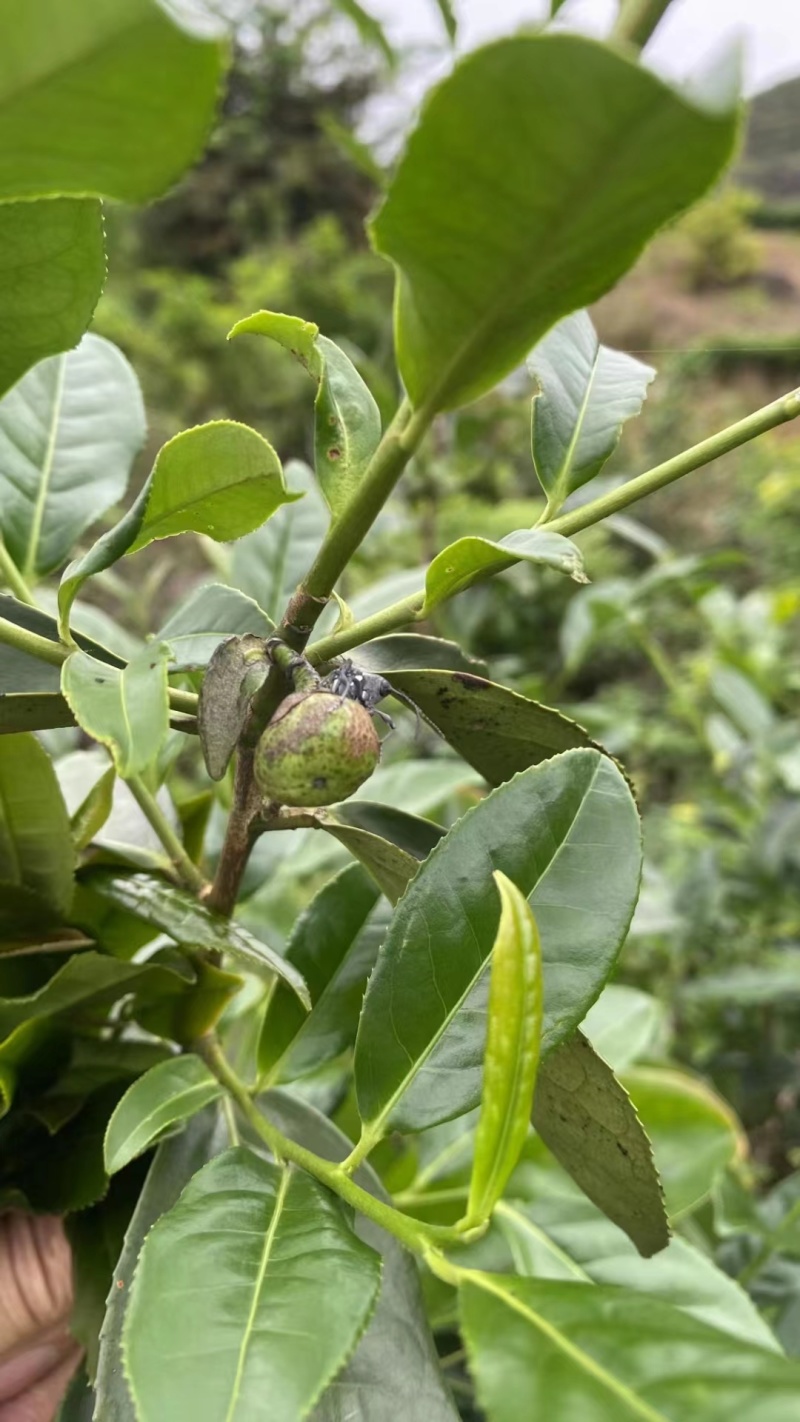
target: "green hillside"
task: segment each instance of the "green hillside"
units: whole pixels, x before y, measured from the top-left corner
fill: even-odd
[[[800,77],[780,84],[758,96],[752,104],[744,153],[739,175],[745,185],[762,194],[770,202],[800,203]]]

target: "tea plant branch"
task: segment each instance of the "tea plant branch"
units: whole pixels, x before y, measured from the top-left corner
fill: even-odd
[[[800,416],[800,390],[795,390],[669,460],[634,478],[605,495],[537,526],[540,530],[569,536],[583,530],[767,432]],[[315,665],[327,661],[379,636],[385,635],[418,619],[424,600],[424,593],[420,590],[337,633],[333,633],[312,643],[309,649],[309,659]]]
[[[404,400],[381,440],[361,482],[343,512],[331,524],[309,572],[291,598],[277,630],[277,636],[298,652],[303,652],[337,582],[391,494],[399,478],[437,413],[426,407],[413,411],[409,402]],[[219,913],[231,914],[253,841],[251,828],[258,805],[252,774],[253,750],[277,705],[285,679],[280,669],[274,667],[252,702],[248,721],[239,743],[234,798],[215,878],[207,900]]]
[[[71,649],[63,644],[42,636],[16,624],[8,619],[0,617],[0,643],[14,648],[34,658],[60,667],[70,654]],[[171,711],[190,716],[196,716],[199,696],[195,693],[169,687],[168,692],[169,703]]]
[[[19,600],[32,606],[36,605],[35,600],[27,583],[8,552],[4,541],[0,535],[0,577]]]
[[[800,417],[800,390],[795,390],[669,460],[634,478],[605,495],[538,526],[543,530],[569,536],[593,525],[624,508],[780,425]]]
[[[196,894],[200,894],[206,887],[206,882],[202,874],[190,857],[179,837],[158,803],[156,798],[149,790],[140,776],[132,775],[125,780],[143,813],[165,849],[182,886]]]
[[[245,1119],[278,1160],[287,1160],[303,1168],[355,1209],[394,1236],[408,1249],[423,1255],[434,1244],[464,1243],[484,1232],[484,1228],[467,1233],[455,1227],[431,1225],[410,1217],[379,1199],[358,1185],[337,1166],[298,1144],[278,1130],[257,1108],[247,1088],[228,1062],[216,1036],[206,1036],[195,1044],[195,1050],[238,1107]]]
[[[393,631],[417,619],[424,602],[424,593],[420,591],[403,599],[368,617],[354,623],[348,628],[319,639],[309,647],[308,656],[312,664],[316,666],[357,646]]]
[[[626,43],[640,49],[647,43],[671,4],[671,0],[622,0],[620,12],[611,34],[612,41]]]

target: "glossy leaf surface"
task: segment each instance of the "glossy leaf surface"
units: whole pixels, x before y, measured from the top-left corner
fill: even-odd
[[[3,290],[2,339],[0,343],[0,394],[4,394],[29,368],[41,360],[76,345],[89,324],[106,279],[101,207],[95,200],[67,199],[0,204],[0,281]]]
[[[125,357],[110,342],[89,333],[76,349],[37,364],[0,402],[0,489],[2,534],[9,553],[27,578],[35,579],[61,565],[84,530],[124,495],[133,458],[145,439],[144,411],[138,382]]]
[[[156,196],[173,183],[198,155],[211,125],[222,73],[222,53],[217,45],[200,42],[178,29],[152,0],[72,0],[68,12],[58,0],[29,0],[23,9],[7,6],[0,30],[14,28],[0,43],[7,59],[0,72],[0,194],[2,198],[57,194],[94,195],[141,203]]]
[[[467,654],[455,641],[413,633],[395,633],[366,643],[359,647],[355,655],[359,666],[371,671],[393,676],[398,673],[415,669],[442,669],[476,674],[480,674],[485,664]]]
[[[221,1096],[222,1089],[203,1062],[197,1056],[188,1055],[160,1062],[136,1080],[129,1088],[116,1107],[108,1124],[104,1144],[105,1165],[109,1175],[113,1175],[146,1150],[165,1132],[196,1114]]]
[[[601,344],[587,312],[577,312],[557,324],[529,355],[527,365],[539,388],[532,405],[532,454],[537,476],[552,509],[558,509],[568,495],[593,479],[613,452],[619,440],[624,422],[639,413],[656,370],[632,357]]]
[[[501,899],[501,917],[492,951],[481,1111],[477,1127],[467,1217],[477,1223],[488,1219],[504,1190],[517,1161],[528,1132],[538,1065],[543,1011],[541,947],[536,922],[526,898],[505,875],[496,870],[494,877]]]
[[[331,1060],[353,1042],[365,985],[376,954],[379,940],[374,932],[365,931],[379,896],[377,888],[358,865],[349,866],[321,889],[297,921],[287,944],[286,957],[303,976],[310,993],[313,1008],[307,1015],[296,997],[285,985],[277,984],[268,1004],[260,1036],[258,1055],[259,1072],[275,1082],[300,1077]]]
[[[388,1128],[421,1129],[469,1110],[480,1097],[487,989],[486,962],[497,931],[500,910],[490,875],[499,867],[530,900],[539,928],[543,952],[545,1013],[542,1048],[549,1052],[571,1033],[610,973],[629,924],[638,891],[641,853],[637,813],[625,782],[613,764],[594,750],[573,751],[524,773],[491,794],[457,823],[426,861],[398,907],[367,992],[357,1040],[356,1079],[360,1111],[371,1136]]]
[[[559,318],[594,301],[630,267],[650,237],[668,220],[700,196],[730,157],[737,121],[695,111],[654,76],[609,48],[572,35],[545,34],[501,40],[468,56],[430,96],[371,229],[374,246],[397,266],[396,343],[400,372],[413,404],[443,409],[465,404],[498,383]]]
[[[749,1421],[790,1422],[800,1384],[800,1366],[716,1330],[661,1301],[606,1287],[486,1275],[461,1287],[461,1307],[464,1330],[479,1397],[492,1422],[523,1422],[553,1406],[554,1399],[568,1397],[575,1416],[586,1422],[720,1422],[732,1416]]]
[[[183,1189],[196,1172],[227,1145],[227,1134],[221,1126],[216,1109],[208,1108],[188,1123],[184,1131],[159,1145],[125,1236],[124,1244],[114,1274],[101,1333],[96,1388],[95,1422],[138,1422],[122,1363],[121,1343],[122,1333],[135,1267],[144,1239],[155,1222],[176,1203]]]
[[[303,1003],[310,1004],[307,988],[300,974],[279,955],[237,923],[212,914],[187,892],[149,875],[116,876],[106,871],[99,871],[88,876],[87,883],[98,894],[163,931],[177,943],[230,953],[241,959],[256,971],[270,970],[287,982]]]
[[[167,668],[171,648],[165,643],[149,643],[121,670],[95,659],[82,651],[76,651],[67,658],[62,669],[62,691],[78,723],[87,734],[110,749],[118,774],[124,778],[139,774],[155,761],[169,728]]]
[[[139,550],[153,541],[192,530],[220,542],[235,539],[259,526],[288,498],[281,466],[272,446],[251,428],[224,419],[181,432],[162,447],[148,481],[130,511],[85,553],[66,568],[59,591],[59,607],[62,625],[84,580],[106,569],[125,554]]]
[[[44,911],[56,915],[63,914],[68,906],[73,886],[74,853],[66,807],[51,763],[45,751],[33,735],[0,736],[0,883],[16,886],[36,896]]]
[[[542,1062],[532,1114],[533,1124],[550,1150],[591,1201],[628,1235],[642,1255],[649,1257],[668,1245],[669,1232],[661,1184],[653,1159],[653,1149],[627,1092],[581,1032],[577,1032]]]
[[[315,472],[326,501],[335,519],[341,515],[358,486],[381,437],[380,415],[376,402],[347,355],[333,342],[320,334],[317,326],[298,318],[262,310],[236,323],[229,335],[262,334],[288,348],[300,361],[317,385],[315,408]]]
[[[369,1318],[380,1283],[380,1256],[355,1236],[338,1201],[311,1177],[290,1166],[279,1168],[240,1146],[211,1161],[187,1186],[177,1204],[150,1230],[139,1258],[124,1331],[126,1369],[140,1422],[155,1422],[190,1411],[196,1422],[254,1422],[263,1415],[265,1396],[274,1422],[299,1422],[352,1351]]]
[[[352,1357],[327,1389],[311,1416],[313,1422],[341,1422],[350,1416],[361,1422],[457,1422],[458,1415],[441,1373],[421,1297],[418,1269],[409,1253],[394,1238],[357,1213],[353,1227],[360,1238],[380,1252],[383,1260],[382,1286],[373,1315]],[[286,1091],[270,1090],[258,1102],[282,1132],[327,1160],[339,1163],[350,1153],[351,1142],[324,1116]],[[388,1198],[376,1174],[366,1165],[355,1171],[356,1183],[388,1203]]]
[[[582,557],[576,545],[560,535],[534,529],[521,529],[496,542],[476,536],[462,538],[438,554],[427,570],[425,582],[425,599],[421,615],[426,617],[441,603],[477,582],[512,566],[520,560],[564,572],[579,582],[585,582]]]

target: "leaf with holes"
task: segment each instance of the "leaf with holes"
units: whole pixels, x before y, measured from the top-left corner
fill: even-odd
[[[630,356],[601,344],[587,312],[577,312],[558,324],[530,354],[526,363],[539,388],[532,405],[532,454],[536,474],[548,500],[548,510],[551,517],[571,493],[595,478],[617,446],[624,422],[640,412],[655,370]]]
[[[469,1110],[480,1099],[488,978],[485,970],[499,921],[499,906],[491,875],[500,868],[532,902],[542,942],[545,1012],[542,1045],[545,1054],[568,1038],[608,978],[628,928],[638,893],[641,858],[640,824],[628,787],[614,764],[595,750],[575,750],[524,772],[491,794],[456,823],[422,865],[396,911],[367,991],[358,1034],[355,1063],[356,1085],[366,1139],[378,1139],[388,1129],[419,1130]]]
[[[230,332],[230,337],[248,333],[264,335],[289,349],[300,361],[318,386],[315,407],[315,468],[316,476],[334,519],[342,515],[356,490],[381,438],[381,422],[378,407],[368,388],[345,353],[329,339],[321,335],[315,325],[300,318],[262,311],[237,322]]]
[[[340,1202],[310,1176],[293,1167],[273,1165],[240,1146],[216,1158],[193,1178],[177,1203],[149,1232],[138,1260],[124,1331],[125,1366],[140,1422],[157,1422],[189,1413],[198,1422],[259,1416],[268,1397],[271,1422],[295,1422],[306,1414],[354,1348],[368,1322],[380,1285],[380,1256],[355,1236]]]
[[[78,723],[87,734],[110,748],[119,775],[125,779],[139,774],[155,762],[169,728],[167,666],[171,653],[166,643],[149,643],[122,669],[111,667],[81,651],[73,652],[62,667],[62,691]]]

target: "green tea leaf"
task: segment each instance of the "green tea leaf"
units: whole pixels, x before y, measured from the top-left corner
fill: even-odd
[[[296,922],[286,949],[286,958],[301,972],[311,994],[312,1010],[307,1015],[286,986],[279,983],[270,998],[259,1039],[258,1056],[259,1076],[270,1081],[293,1080],[333,1059],[354,1041],[364,989],[378,948],[378,936],[368,927],[379,896],[377,888],[358,865],[351,865],[322,888]]]
[[[442,830],[431,822],[384,805],[352,799],[344,804],[314,813],[318,824],[348,849],[364,866],[391,902],[396,902],[422,862],[440,839]]]
[[[291,492],[298,497],[282,506],[267,523],[235,544],[232,553],[230,577],[235,586],[253,598],[275,622],[280,618],[290,597],[309,569],[329,525],[329,513],[311,469],[300,461],[292,461],[286,465],[285,474]]]
[[[391,672],[391,682],[411,699],[451,746],[491,784],[499,785],[517,773],[567,750],[583,747],[599,748],[582,727],[554,709],[540,704],[470,671],[404,670]]]
[[[181,1124],[222,1096],[222,1089],[203,1062],[197,1056],[187,1055],[159,1063],[137,1079],[129,1088],[116,1107],[109,1121],[104,1142],[104,1156],[107,1174],[113,1175],[146,1150],[161,1136],[171,1128]]]
[[[65,1222],[71,1250],[74,1295],[69,1323],[70,1331],[84,1349],[86,1370],[93,1382],[96,1377],[100,1334],[105,1312],[105,1302],[112,1284],[114,1271],[141,1185],[141,1178],[135,1170],[113,1181],[105,1198],[89,1209],[72,1215]],[[91,1422],[93,1407],[91,1400],[81,1422]]]
[[[369,984],[358,1032],[355,1069],[359,1107],[368,1137],[377,1137],[388,1128],[419,1130],[469,1110],[480,1099],[488,975],[484,970],[497,932],[499,909],[491,875],[500,868],[530,900],[541,935],[545,990],[543,1052],[551,1051],[570,1035],[607,979],[628,929],[638,891],[641,856],[638,816],[626,783],[614,764],[594,750],[575,750],[524,772],[491,794],[456,823],[423,864],[398,907]]]
[[[543,1170],[541,1187],[530,1194],[505,1200],[497,1207],[496,1222],[510,1250],[509,1269],[521,1275],[617,1286],[667,1302],[708,1324],[743,1341],[775,1352],[779,1351],[774,1335],[743,1289],[712,1263],[712,1259],[678,1236],[672,1239],[664,1250],[645,1262],[631,1243],[555,1168]]]
[[[112,811],[116,773],[114,765],[109,765],[91,787],[82,802],[70,817],[70,826],[75,849],[79,851],[87,847],[106,823]]]
[[[537,477],[548,499],[548,509],[551,514],[558,510],[569,494],[595,478],[617,446],[625,421],[639,414],[656,371],[628,355],[601,344],[588,313],[581,311],[568,317],[553,328],[528,356],[527,365],[539,388],[532,402],[532,454]]]
[[[187,1186],[177,1204],[155,1224],[146,1239],[138,1261],[124,1331],[125,1363],[139,1422],[156,1422],[190,1412],[197,1422],[221,1422],[222,1417],[257,1417],[267,1396],[273,1422],[295,1422],[307,1412],[352,1351],[368,1321],[380,1284],[380,1255],[356,1238],[336,1197],[302,1171],[268,1163],[246,1148],[233,1148],[204,1167]],[[214,1288],[207,1287],[212,1260]]]
[[[481,1404],[493,1422],[524,1422],[537,1414],[557,1416],[566,1404],[585,1422],[717,1422],[731,1415],[789,1422],[800,1382],[800,1365],[721,1333],[655,1298],[644,1302],[637,1293],[575,1282],[546,1282],[474,1273],[460,1286],[461,1310],[465,1338]]]
[[[174,611],[156,634],[159,640],[169,643],[173,653],[171,670],[176,672],[201,668],[207,666],[216,650],[225,639],[246,634],[263,639],[274,633],[274,623],[253,600],[235,589],[212,582],[196,589],[184,603]]]
[[[45,751],[32,734],[0,736],[0,882],[16,886],[36,896],[45,914],[62,915],[68,909],[73,887],[74,854],[67,811],[52,765]]]
[[[39,692],[35,693],[0,693],[0,734],[34,731],[75,725],[74,718],[65,699],[58,693]]]
[[[359,647],[357,654],[358,665],[367,670],[396,678],[398,673],[418,669],[439,669],[470,673],[480,675],[486,665],[465,652],[457,643],[444,639],[413,633],[397,633],[378,638]]]
[[[474,535],[460,539],[437,555],[428,568],[425,581],[425,601],[419,616],[426,617],[440,604],[477,582],[513,566],[520,560],[564,572],[581,584],[588,581],[583,573],[582,555],[576,545],[560,535],[534,529],[516,530],[497,542]]]
[[[365,1422],[457,1422],[458,1415],[442,1376],[421,1297],[418,1269],[409,1253],[389,1234],[358,1213],[354,1225],[357,1235],[381,1254],[383,1261],[382,1287],[371,1320],[351,1359],[328,1387],[311,1415],[311,1422],[340,1422],[349,1417]],[[272,1090],[259,1097],[259,1104],[273,1123],[288,1137],[328,1160],[338,1164],[350,1154],[351,1143],[330,1120],[288,1091]],[[388,1204],[390,1199],[375,1172],[363,1165],[354,1173],[357,1184]]]
[[[541,947],[535,919],[525,897],[501,871],[493,874],[501,899],[501,917],[492,951],[481,1111],[477,1128],[467,1218],[477,1224],[488,1219],[501,1196],[514,1168],[527,1135],[538,1066],[543,1012]]]
[[[149,643],[122,669],[113,668],[81,651],[75,651],[64,662],[62,670],[62,691],[78,723],[87,734],[110,749],[117,772],[123,779],[139,774],[155,762],[169,729],[169,713],[167,671],[170,649],[166,643]]]
[[[86,876],[85,883],[96,893],[165,933],[179,944],[230,953],[240,958],[258,973],[268,970],[287,982],[303,1003],[310,1008],[310,999],[304,979],[293,966],[239,924],[211,913],[187,892],[147,874],[123,876],[100,870]]]
[[[653,1148],[626,1090],[581,1032],[577,1032],[554,1051],[541,1066],[532,1111],[532,1124],[557,1160],[597,1207],[627,1234],[641,1254],[647,1258],[667,1246],[670,1237],[661,1184],[653,1159]]]
[[[192,976],[186,966],[179,972],[160,963],[127,963],[99,953],[88,951],[74,954],[50,979],[34,992],[21,996],[8,996],[0,999],[0,1039],[23,1023],[50,1017],[79,1005],[114,1002],[134,989],[146,984],[155,991],[175,989]]]
[[[198,728],[207,770],[213,780],[222,780],[247,719],[252,697],[268,676],[270,666],[264,647],[263,636],[247,635],[230,638],[217,646],[210,660],[201,689],[198,707]]]
[[[319,334],[318,327],[297,317],[262,311],[236,322],[228,336],[251,333],[264,335],[289,349],[301,363],[318,386],[315,407],[315,470],[317,479],[334,519],[343,515],[381,439],[381,422],[378,407],[368,388],[345,353],[329,339]]]
[[[616,1072],[627,1069],[643,1057],[660,1054],[666,1033],[667,1012],[664,1004],[650,994],[629,986],[615,983],[607,986],[582,1023],[582,1030],[606,1063]]]
[[[220,420],[182,432],[162,447],[148,481],[126,516],[65,570],[59,590],[60,629],[64,635],[73,601],[86,579],[106,569],[127,553],[135,552],[156,540],[189,531],[205,534],[216,541],[234,540],[262,524],[279,506],[292,497],[285,488],[281,466],[273,447],[252,429],[232,421]]]
[[[0,344],[0,394],[4,394],[36,362],[75,346],[87,328],[104,285],[106,269],[100,203],[90,199],[53,199],[39,202],[0,203],[0,285],[2,289],[2,340]]]
[[[370,232],[376,249],[397,266],[396,343],[400,374],[413,404],[436,410],[454,408],[478,397],[511,371],[557,320],[597,299],[625,273],[657,230],[706,191],[731,155],[737,126],[735,115],[715,116],[693,109],[658,78],[614,50],[578,36],[552,33],[508,38],[473,52],[430,94]]]
[[[54,697],[65,706],[60,693],[61,666],[57,663],[53,664],[5,645],[0,663],[0,708],[6,694],[27,693]],[[58,625],[55,618],[28,604],[19,601],[7,593],[0,592],[0,617],[16,625],[59,645]],[[125,664],[123,659],[78,631],[74,636],[78,645],[100,660],[119,667]]]
[[[623,1082],[651,1140],[656,1162],[662,1179],[669,1216],[673,1221],[696,1210],[710,1195],[716,1181],[726,1166],[746,1156],[747,1145],[742,1126],[727,1103],[702,1081],[677,1070],[638,1067],[623,1074]]]
[[[125,1237],[125,1241],[114,1272],[101,1333],[96,1385],[97,1389],[96,1418],[108,1422],[138,1422],[122,1364],[121,1344],[123,1328],[135,1266],[144,1240],[153,1224],[175,1204],[185,1186],[196,1172],[227,1145],[227,1133],[221,1125],[216,1108],[208,1108],[189,1122],[180,1135],[168,1138],[158,1147]]]
[[[133,458],[144,441],[146,430],[142,398],[136,376],[121,352],[107,340],[88,334],[74,350],[38,363],[0,402],[0,489],[2,534],[9,553],[25,577],[33,581],[61,565],[82,533],[124,495]]]
[[[30,0],[23,10],[7,8],[0,24],[0,48],[8,57],[0,77],[0,199],[59,194],[104,196],[137,203],[151,199],[173,184],[199,154],[211,125],[222,75],[223,54],[218,45],[201,42],[177,28],[152,0],[73,0],[68,15],[58,0]]]

